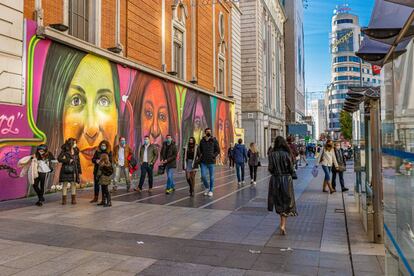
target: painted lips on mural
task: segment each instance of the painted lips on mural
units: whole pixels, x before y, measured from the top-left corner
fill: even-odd
[[[26,41],[27,49],[27,80],[25,94],[25,105],[16,107],[0,104],[5,114],[1,114],[0,163],[15,168],[19,158],[33,153],[34,147],[45,142],[55,156],[66,139],[72,137],[77,139],[82,169],[82,182],[93,182],[93,166],[91,159],[99,143],[103,140],[110,141],[112,147],[120,136],[126,137],[136,156],[145,135],[149,135],[151,141],[160,147],[169,133],[179,146],[187,143],[190,136],[194,136],[198,143],[202,137],[204,128],[210,127],[218,140],[223,154],[219,158],[218,163],[224,164],[226,150],[233,141],[233,105],[218,98],[201,93],[132,68],[127,68],[106,59],[45,39],[40,39],[35,36],[35,23],[28,20]],[[31,190],[25,179],[11,179],[5,171],[0,171],[0,200],[24,197]],[[47,183],[48,188],[57,182],[58,176],[54,175]],[[6,120],[12,116],[14,121]]]

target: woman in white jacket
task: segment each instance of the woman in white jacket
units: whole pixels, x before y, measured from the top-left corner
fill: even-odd
[[[330,180],[331,180],[331,174],[332,168],[334,165],[336,169],[338,166],[333,146],[333,141],[329,139],[328,139],[318,159],[317,164],[321,164],[325,175],[324,177],[323,188],[323,192],[327,192],[325,187],[328,187],[331,194],[335,192],[335,191],[332,187]]]

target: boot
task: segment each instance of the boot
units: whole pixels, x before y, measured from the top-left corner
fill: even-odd
[[[71,195],[71,203],[72,205],[76,205],[77,204],[76,199],[76,195]]]
[[[191,196],[195,195],[194,194],[195,180],[195,174],[194,172],[191,176],[191,185],[190,183],[191,187],[190,185],[191,192]]]
[[[325,179],[323,182],[323,186],[322,191],[324,192],[328,192],[326,190],[327,182]]]
[[[94,195],[94,198],[89,202],[92,203],[96,203],[98,200],[98,195]]]
[[[334,188],[333,190],[333,188],[330,181],[327,181],[327,185],[329,189],[330,194],[334,193],[335,192],[336,192]]]
[[[62,195],[62,205],[66,205],[66,201],[67,197],[66,195]]]
[[[193,192],[192,190],[191,177],[192,176],[187,176],[186,179],[187,182],[189,186],[189,193],[191,197]]]
[[[97,204],[97,206],[105,206],[106,200],[106,195],[104,192],[102,195],[102,199],[100,203]]]
[[[110,193],[108,193],[105,198],[105,205],[104,203],[103,207],[110,207],[112,206],[111,202],[111,198]]]

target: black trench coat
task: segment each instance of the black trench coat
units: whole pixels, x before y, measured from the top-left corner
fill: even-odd
[[[279,215],[286,216],[297,216],[293,184],[292,174],[294,173],[294,169],[290,154],[285,151],[273,151],[269,156],[269,161],[268,170],[272,175],[269,183],[268,198],[268,210],[271,211],[275,210]]]

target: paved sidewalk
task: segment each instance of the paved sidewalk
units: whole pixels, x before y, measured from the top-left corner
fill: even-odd
[[[197,175],[197,195],[193,198],[188,197],[188,189],[183,174],[177,174],[177,191],[171,195],[164,195],[163,190],[164,179],[156,178],[156,187],[152,193],[126,193],[120,190],[114,197],[112,208],[102,208],[88,203],[92,191],[83,191],[77,206],[60,206],[57,195],[48,196],[46,204],[41,208],[34,206],[31,199],[0,203],[0,249],[0,275],[352,275],[343,212],[337,212],[343,207],[341,192],[330,195],[321,192],[322,173],[316,178],[311,177],[311,166],[298,169],[299,179],[294,183],[299,217],[288,218],[287,235],[282,237],[276,232],[279,222],[278,215],[266,211],[267,188],[269,177],[266,166],[260,168],[257,186],[246,185],[238,187],[233,169],[219,168],[216,173],[216,187],[213,199],[203,196],[200,180]],[[355,275],[384,275],[384,246],[368,243],[361,223],[354,207],[354,198],[351,190],[345,197]],[[349,187],[353,186],[353,173],[346,172],[346,181]]]

